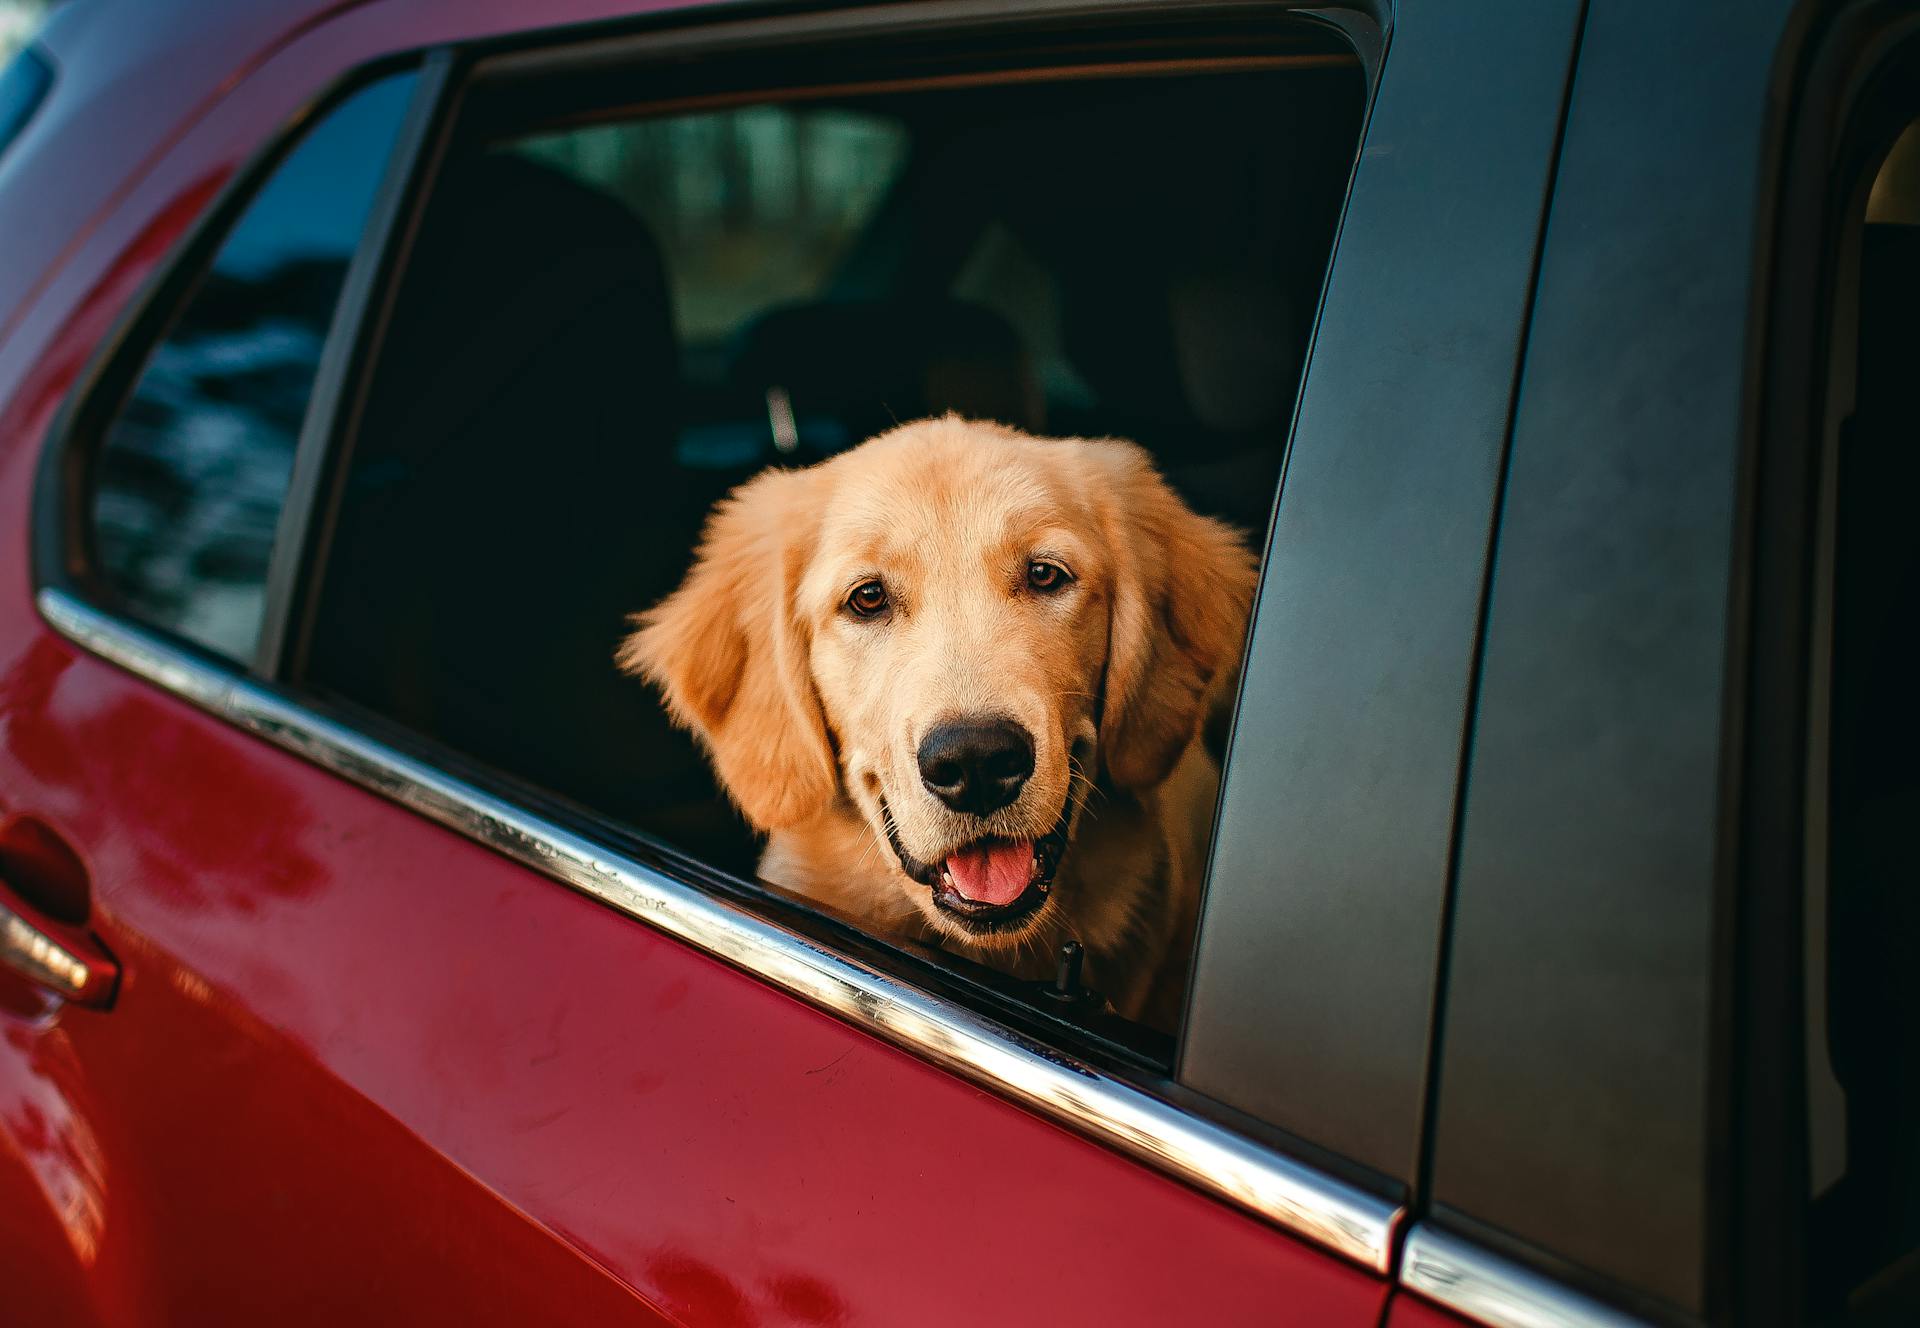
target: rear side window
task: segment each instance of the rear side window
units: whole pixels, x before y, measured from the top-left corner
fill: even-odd
[[[105,591],[129,614],[241,663],[250,660],[260,631],[268,566],[299,436],[334,311],[413,85],[413,75],[395,75],[353,93],[307,131],[252,198],[160,342],[152,350],[93,457],[88,496],[94,569]]]

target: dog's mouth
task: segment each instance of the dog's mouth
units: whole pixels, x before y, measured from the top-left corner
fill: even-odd
[[[1013,839],[996,836],[983,837],[956,848],[939,862],[926,863],[911,855],[901,843],[883,796],[880,810],[889,844],[908,876],[931,889],[934,905],[950,920],[969,932],[982,935],[1009,930],[1021,924],[1046,903],[1067,844],[1068,823],[1072,805],[1070,797],[1053,829],[1039,839]]]

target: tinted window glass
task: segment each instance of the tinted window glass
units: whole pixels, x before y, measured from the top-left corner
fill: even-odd
[[[162,341],[154,348],[122,410],[108,427],[93,469],[92,530],[99,574],[129,612],[236,660],[249,660],[259,633],[268,563],[299,434],[337,299],[414,82],[406,75],[387,78],[352,95],[307,132],[254,197]]]

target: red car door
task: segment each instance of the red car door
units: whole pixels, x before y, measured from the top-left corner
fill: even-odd
[[[208,69],[207,104],[168,103],[169,140],[120,183],[47,271],[0,353],[0,867],[0,904],[39,933],[8,952],[93,961],[111,990],[97,1005],[61,997],[46,973],[0,972],[0,1272],[19,1322],[651,1321],[700,1323],[1065,1321],[1374,1324],[1381,1312],[1392,1203],[1326,1177],[1151,1094],[612,851],[288,696],[248,671],[246,623],[232,659],[209,647],[247,607],[223,600],[197,626],[154,632],[139,603],[70,582],[36,486],[85,504],[100,478],[44,466],[46,448],[89,420],[105,429],[208,290],[177,275],[240,242],[254,207],[353,102],[329,88],[390,52],[491,33],[508,7],[392,2],[288,22],[237,71]],[[409,91],[386,135],[402,165],[424,140],[445,61],[378,68]],[[364,249],[337,278],[298,397],[322,400],[355,283],[368,279]],[[306,134],[210,207],[235,165],[298,120]],[[369,235],[401,205],[384,184],[366,204]],[[196,375],[225,374],[214,338]],[[333,197],[301,222],[326,225]]]

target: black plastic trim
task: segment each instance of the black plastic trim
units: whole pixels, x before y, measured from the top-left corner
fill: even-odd
[[[1447,1224],[1502,1232],[1512,1258],[1590,1285],[1595,1295],[1647,1315],[1696,1320],[1724,1315],[1717,1246],[1726,1173],[1724,1063],[1731,819],[1739,810],[1725,774],[1739,750],[1740,683],[1727,666],[1738,617],[1739,471],[1750,426],[1752,295],[1769,252],[1767,153],[1777,128],[1774,67],[1796,30],[1790,3],[1701,6],[1665,15],[1659,41],[1630,4],[1592,0],[1571,100],[1514,430],[1460,845],[1444,1051],[1434,1117],[1431,1210]]]
[[[377,356],[382,312],[397,255],[422,181],[429,174],[449,117],[448,100],[455,62],[451,51],[439,48],[426,55],[366,221],[362,239],[349,264],[316,372],[271,553],[254,672],[269,679],[284,676],[288,643],[305,635],[293,629],[309,607],[310,568],[324,558],[329,532],[324,523],[315,529],[314,514],[329,512],[333,504],[320,501],[336,473],[336,440],[348,436],[357,422],[366,367]]]
[[[1474,746],[1474,724],[1480,709],[1488,610],[1499,552],[1498,532],[1505,507],[1517,402],[1526,364],[1526,348],[1538,296],[1541,253],[1551,215],[1553,191],[1557,181],[1566,120],[1589,0],[1581,0],[1567,73],[1555,119],[1554,141],[1547,168],[1547,194],[1534,237],[1534,261],[1527,288],[1519,351],[1514,360],[1509,409],[1495,493],[1480,595],[1480,613],[1468,683],[1466,735],[1461,744],[1457,781],[1461,793],[1454,806],[1439,953],[1436,966],[1420,1126],[1420,1162],[1413,1209],[1416,1220],[1425,1218],[1432,1189],[1432,1168],[1440,1086],[1444,1057],[1448,981],[1451,970],[1454,907],[1460,872],[1460,851]]]
[[[1417,1178],[1434,981],[1489,540],[1553,144],[1576,32],[1577,3],[1528,3],[1482,9],[1407,6],[1398,16],[1351,190],[1289,445],[1226,770],[1179,1074],[1184,1083],[1362,1164],[1406,1194]]]

